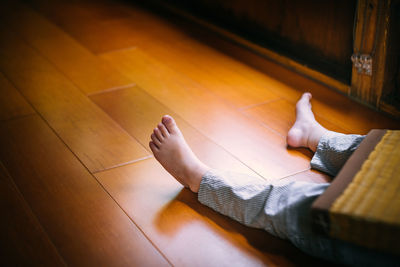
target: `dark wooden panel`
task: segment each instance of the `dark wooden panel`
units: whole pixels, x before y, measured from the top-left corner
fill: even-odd
[[[36,115],[5,122],[0,124],[0,159],[8,170],[25,199],[30,206],[57,249],[68,265],[77,266],[129,266],[168,265],[165,260],[95,179],[76,158],[46,124]]]
[[[0,161],[0,211],[2,215],[0,222],[0,265],[5,266],[65,266],[65,262],[59,254],[28,205],[23,198],[13,181],[8,172]]]
[[[350,84],[351,70],[351,63],[350,58],[353,46],[353,30],[356,0],[348,1],[344,0],[338,1],[333,0],[327,1],[310,0],[296,1],[281,1],[275,0],[261,1],[257,0],[241,1],[223,1],[201,0],[194,1],[168,0],[170,4],[225,28],[247,39],[298,61],[310,67]]]
[[[378,109],[386,112],[400,120],[400,91],[399,87],[400,51],[400,40],[399,36],[400,28],[400,5],[398,0],[359,0],[357,10],[357,23],[355,28],[354,53],[357,55],[368,55],[370,59],[367,64],[363,63],[358,58],[358,63],[353,65],[351,89],[349,95],[361,102],[365,103]]]
[[[35,113],[31,107],[25,100],[23,97],[12,84],[8,81],[4,75],[0,71],[0,120],[4,120],[7,119],[26,115]]]
[[[400,0],[392,1],[392,3],[389,18],[390,20],[387,41],[388,42],[386,68],[386,73],[384,82],[382,95],[379,103],[381,107],[384,106],[383,109],[389,112],[393,115],[400,119],[400,33]]]
[[[148,152],[135,140],[124,131],[101,110],[94,104],[69,80],[35,50],[30,47],[18,38],[3,25],[0,28],[0,68],[19,90],[30,102],[85,165],[91,171],[102,170],[149,156]]]

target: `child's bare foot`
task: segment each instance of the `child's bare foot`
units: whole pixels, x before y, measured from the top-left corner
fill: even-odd
[[[313,96],[309,93],[304,93],[296,105],[296,120],[294,124],[288,133],[287,140],[288,145],[295,147],[306,147],[310,149],[315,152],[320,139],[328,130],[323,127],[316,121],[313,113],[311,109],[311,105],[310,100]]]
[[[150,141],[149,145],[155,157],[167,171],[186,187],[189,187],[194,192],[198,192],[202,177],[209,168],[198,159],[187,144],[181,132],[177,126],[173,118],[168,115],[164,115],[162,120],[154,130],[151,136],[152,141]]]

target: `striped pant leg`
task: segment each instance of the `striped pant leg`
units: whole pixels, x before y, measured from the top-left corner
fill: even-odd
[[[310,207],[314,200],[327,189],[328,183],[321,184],[297,181],[293,182],[268,182],[259,178],[228,172],[209,171],[203,176],[198,194],[199,201],[205,205],[247,226],[263,229],[272,234],[281,238],[290,240],[296,247],[308,254],[331,261],[344,264],[359,266],[397,266],[399,259],[393,256],[383,254],[344,242],[339,240],[331,239],[313,232],[311,228],[310,217]]]
[[[318,144],[316,152],[313,157],[311,161],[311,167],[318,170],[322,171],[333,176],[336,176],[345,163],[352,154],[358,147],[365,137],[366,136],[361,135],[345,134],[330,132],[322,136]]]
[[[308,214],[309,210],[308,202],[312,201],[321,194],[322,194],[329,185],[328,183],[321,184],[297,181],[298,182],[280,181],[269,182],[260,178],[229,172],[209,171],[203,176],[198,194],[198,198],[200,202],[225,215],[248,226],[263,229],[276,236],[286,239],[288,239],[288,233],[292,224],[291,221],[298,218],[297,214]],[[287,207],[291,205],[297,205],[296,214],[286,214]],[[299,223],[309,223],[303,220]]]

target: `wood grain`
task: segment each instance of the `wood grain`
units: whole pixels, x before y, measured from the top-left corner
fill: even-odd
[[[154,58],[164,63],[172,69],[188,77],[217,96],[238,108],[277,99],[280,97],[271,90],[265,86],[261,86],[245,76],[245,74],[232,70],[229,66],[231,64],[241,64],[230,57],[191,39],[184,39],[177,41],[176,40],[167,42],[154,35],[154,39],[139,47]]]
[[[363,134],[368,133],[370,129],[377,128],[386,128],[399,129],[400,122],[361,104],[340,93],[336,92],[325,86],[308,78],[296,73],[291,70],[270,61],[240,47],[224,40],[216,38],[215,35],[205,34],[200,38],[204,41],[224,53],[228,54],[242,62],[242,64],[231,64],[230,68],[234,69],[260,85],[264,86],[283,98],[293,103],[297,102],[303,92],[311,92],[313,96],[312,102],[314,113],[327,120],[339,127],[353,133]]]
[[[65,262],[58,252],[26,202],[16,186],[12,178],[0,161],[0,211],[2,215],[0,222],[0,262],[2,266],[39,266],[66,266]]]
[[[92,48],[98,52],[137,46],[159,59],[170,58],[165,63],[174,68],[179,68],[187,73],[192,69],[213,70],[213,76],[218,75],[218,79],[213,79],[220,84],[213,87],[216,92],[221,94],[232,102],[246,103],[250,97],[251,102],[264,102],[263,93],[273,93],[293,103],[298,100],[302,92],[309,91],[314,95],[314,110],[322,117],[330,121],[339,127],[349,132],[363,134],[374,128],[399,128],[400,122],[378,113],[321,84],[293,72],[254,53],[223,39],[219,36],[191,24],[191,28],[185,23],[171,23],[136,6],[120,4],[114,5],[104,4],[97,7],[92,3],[83,7],[76,3],[63,3],[63,8],[69,8],[74,11],[72,16],[46,4],[41,0],[33,0],[35,6],[41,10],[54,21],[61,25],[76,38],[89,47],[104,46],[103,48]],[[230,83],[219,79],[240,81],[237,85],[238,90],[225,90]],[[188,70],[173,61],[182,61],[196,65]],[[191,77],[213,88],[212,81],[204,81],[204,72],[202,79],[196,79],[193,73]],[[163,54],[151,49],[155,47],[159,50],[166,46],[172,51]],[[225,63],[224,54],[236,59]],[[183,51],[180,57],[173,51]],[[240,76],[245,77],[247,81],[242,83]],[[219,53],[209,52],[215,49],[209,47],[215,47]],[[111,12],[106,12],[105,8],[111,8]],[[225,73],[220,69],[228,69]],[[94,38],[85,41],[84,38]],[[258,89],[265,88],[266,92]]]
[[[43,0],[29,0],[34,8],[38,10],[53,22],[62,27],[65,31],[78,40],[94,53],[103,53],[109,51],[124,49],[130,47],[134,47],[140,44],[148,43],[155,36],[170,40],[185,34],[177,28],[171,27],[169,22],[137,6],[132,3],[102,0],[100,1],[86,1],[84,6],[80,2],[66,1],[58,1],[57,5],[49,5],[47,1]]]
[[[100,109],[94,104],[67,79],[33,49],[28,46],[2,26],[0,30],[2,37],[0,43],[0,68],[43,117],[85,165],[91,171],[98,171],[149,156],[145,149],[125,132]]]
[[[22,116],[32,114],[35,112],[32,108],[14,86],[8,81],[4,75],[0,71],[0,120],[4,120],[8,119]]]
[[[148,144],[150,140],[150,135],[157,124],[161,122],[161,117],[166,114],[173,116],[178,126],[181,130],[187,142],[199,159],[212,168],[216,169],[229,170],[256,176],[258,175],[252,171],[224,149],[200,133],[195,127],[190,125],[177,114],[155,99],[140,88],[136,87],[119,90],[100,94],[92,95],[91,99],[113,118],[117,122],[131,135],[150,151]]]
[[[147,266],[171,265],[182,266],[226,265],[233,266],[317,266],[326,264],[304,254],[287,242],[273,237],[264,231],[247,228],[201,205],[194,194],[185,189],[168,174],[154,158],[139,160],[151,156],[147,147],[151,132],[165,113],[175,117],[189,144],[202,161],[214,168],[261,176],[266,179],[297,180],[316,182],[330,182],[330,177],[310,169],[311,151],[286,148],[285,135],[294,118],[294,105],[304,91],[313,92],[313,108],[321,123],[331,129],[342,129],[346,132],[362,132],[378,126],[394,128],[397,122],[354,102],[322,85],[294,73],[200,28],[169,21],[127,2],[100,0],[67,1],[25,0],[26,5],[3,6],[0,29],[0,71],[39,114],[16,116],[0,122],[0,157],[12,178],[20,198],[2,182],[3,176],[0,169],[0,188],[4,214],[26,229],[15,231],[12,223],[3,228],[8,238],[0,241],[2,248],[10,240],[17,240],[1,251],[9,255],[10,262],[19,252],[22,262],[32,257],[32,263],[48,254],[47,261],[58,260],[50,255],[53,250],[45,245],[49,241],[66,265]],[[119,76],[140,86],[119,88]],[[42,229],[43,236],[39,231],[31,231],[29,224]],[[100,60],[94,53],[124,49],[100,55]]]
[[[263,1],[251,0],[243,2],[239,1],[198,1],[189,4],[185,1],[179,0],[172,1],[152,1],[161,6],[168,3],[172,6],[197,18],[203,19],[209,23],[221,27],[246,39],[284,55],[294,58],[306,65],[315,69],[319,70],[348,82],[351,75],[351,63],[349,59],[352,53],[352,31],[357,1],[316,1],[304,0],[300,3],[294,2],[285,2],[274,0],[267,0]],[[329,12],[321,12],[321,10],[329,10]]]
[[[300,264],[307,265],[317,264],[316,260],[303,254],[287,242],[274,237],[263,231],[246,227],[213,211],[199,203],[196,195],[185,189],[167,173],[162,168],[153,158],[141,162],[102,172],[95,175],[102,184],[121,206],[155,244],[163,252],[173,265],[180,266],[236,266],[258,266],[262,265],[275,266],[291,266]]]
[[[126,15],[111,20],[103,18],[90,19],[96,14],[96,9],[90,9],[90,5],[84,9],[85,14],[77,18],[82,24],[78,26],[74,18],[59,10],[53,10],[48,6],[35,1],[34,5],[37,6],[53,20],[58,22],[72,35],[94,51],[101,52],[133,46],[139,46],[154,57],[164,62],[169,66],[186,75],[217,95],[239,107],[258,103],[276,98],[276,94],[272,92],[266,86],[260,86],[240,73],[232,70],[229,66],[234,60],[192,39],[186,28],[182,29],[162,18],[137,7],[126,6],[124,10],[129,10],[130,17]],[[67,8],[78,8],[79,6],[70,3]],[[210,58],[215,58],[219,64],[210,63]],[[50,9],[58,15],[50,14]],[[127,40],[119,40],[123,37]],[[129,40],[135,38],[137,40]]]
[[[76,86],[86,94],[109,89],[134,84],[128,78],[115,70],[105,62],[93,54],[59,28],[28,7],[16,1],[12,1],[12,3],[7,3],[7,8],[1,10],[2,18],[8,27],[19,33],[26,41],[30,45],[38,51],[52,63],[69,78],[73,81]]]
[[[181,9],[173,7],[173,6],[165,2],[156,1],[169,13],[174,14],[168,18],[177,22],[175,23],[186,28],[187,32],[191,32],[192,38],[198,38],[199,34],[199,31],[206,29],[208,33],[213,35],[217,38],[226,39],[229,43],[238,45],[241,49],[248,50],[257,55],[268,59],[284,66],[304,76],[306,76],[323,84],[329,87],[341,91],[339,92],[347,93],[351,87],[348,84],[338,80],[337,79],[323,73],[322,72],[300,62],[298,58],[294,59],[289,55],[285,55],[269,48],[264,44],[257,44],[251,41],[243,35],[234,34],[231,29],[218,26],[206,19],[200,18],[189,13]],[[180,18],[180,21],[176,18],[176,17]],[[183,20],[185,23],[179,22]],[[326,63],[323,67],[327,67]]]
[[[253,117],[261,122],[267,127],[272,129],[276,131],[283,136],[287,136],[288,132],[293,125],[296,117],[295,112],[296,108],[294,104],[284,99],[279,99],[279,100],[268,102],[264,104],[259,105],[243,110],[244,113],[249,115]],[[347,131],[335,125],[328,120],[326,120],[316,115],[315,117],[318,122],[327,129],[332,131],[344,133],[348,133]]]
[[[18,187],[57,249],[68,265],[79,265],[92,266],[103,265],[107,266],[158,265],[169,265],[165,260],[119,207],[46,124],[38,116],[31,116],[1,124],[0,131],[0,157]]]
[[[83,6],[78,3],[61,1],[63,8],[59,9],[43,0],[33,0],[34,5],[73,36],[89,47],[103,46],[103,48],[92,48],[98,52],[135,47],[141,48],[157,57],[156,51],[145,50],[155,46],[163,46],[169,43],[168,49],[177,46],[168,53],[181,49],[183,55],[188,50],[196,51],[190,55],[186,55],[184,60],[189,61],[192,57],[197,59],[193,63],[198,68],[204,69],[227,68],[228,72],[237,74],[223,76],[218,74],[219,78],[238,80],[237,75],[243,76],[252,83],[248,86],[248,97],[253,96],[255,101],[261,91],[254,88],[263,88],[294,103],[298,100],[302,92],[309,91],[314,94],[314,110],[321,116],[347,131],[355,133],[366,133],[373,128],[399,128],[400,122],[378,113],[321,84],[285,68],[264,58],[257,54],[225,40],[216,34],[196,26],[172,18],[174,24],[134,5],[118,4],[111,4],[107,1],[101,1],[98,8],[92,3]],[[247,101],[239,99],[244,95],[228,89],[224,94],[232,100]],[[231,60],[228,64],[224,64],[221,56],[223,53],[238,60]],[[219,53],[210,53],[210,46],[218,49]],[[73,11],[71,16],[66,12],[60,12],[64,9]],[[164,57],[173,57],[167,53]],[[287,68],[296,68],[288,64]],[[106,8],[112,10],[107,13]],[[252,90],[258,93],[253,95]],[[164,64],[176,64],[168,62]]]
[[[263,127],[259,124],[245,116],[214,96],[185,76],[179,74],[137,49],[107,53],[103,57],[133,79],[148,93],[198,129],[200,132],[222,147],[265,178],[270,179],[278,178],[309,168],[309,156],[305,155],[298,151],[287,150],[285,138]]]
[[[374,111],[319,83],[313,81],[273,63],[267,61],[255,54],[250,54],[240,47],[238,52],[230,51],[233,45],[219,40],[217,36],[204,34],[199,36],[187,29],[184,36],[175,32],[171,34],[171,38],[160,37],[160,34],[146,34],[146,42],[137,42],[138,47],[153,57],[192,79],[218,96],[235,106],[240,107],[272,100],[280,96],[293,103],[297,102],[302,92],[307,91],[312,92],[314,96],[313,102],[315,111],[321,118],[332,122],[338,129],[347,132],[364,134],[373,128],[399,128],[400,123]],[[239,58],[251,64],[253,59],[265,73],[260,73],[239,61],[231,57],[230,53],[243,53]],[[155,22],[153,27],[162,32],[166,27]],[[209,44],[217,46],[221,42],[219,51],[209,46]],[[173,29],[175,25],[168,25]],[[349,112],[353,116],[348,116]]]

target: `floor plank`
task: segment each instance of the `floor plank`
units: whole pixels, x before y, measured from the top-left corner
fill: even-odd
[[[104,54],[103,57],[113,64],[123,72],[137,82],[139,86],[152,96],[179,115],[203,134],[232,154],[265,178],[270,179],[280,178],[309,168],[310,153],[304,155],[303,151],[287,150],[285,138],[263,127],[259,124],[240,113],[188,78],[175,72],[138,49],[133,49]],[[291,162],[290,166],[286,162]]]
[[[54,244],[68,265],[74,265],[95,266],[99,265],[112,266],[153,265],[157,266],[168,265],[166,261],[112,199],[51,130],[38,116],[30,116],[0,124],[0,144],[2,148],[0,152],[0,159],[9,171],[19,189]]]
[[[2,19],[9,27],[17,32],[34,48],[50,61],[69,78],[73,81],[75,85],[85,93],[88,94],[113,88],[121,87],[134,84],[127,77],[118,72],[102,60],[94,55],[59,28],[37,13],[28,7],[16,1],[12,1],[12,3],[7,3],[7,8],[2,9]]]
[[[212,33],[203,31],[198,33],[197,37],[205,43],[232,57],[243,63],[241,64],[231,64],[230,68],[246,75],[250,79],[262,86],[268,86],[275,80],[275,86],[268,87],[269,89],[283,98],[293,103],[297,102],[303,92],[310,92],[314,95],[312,100],[314,113],[343,129],[351,133],[366,134],[372,129],[379,128],[400,129],[400,121],[360,104],[346,96],[280,65],[273,62],[239,46],[218,37]]]
[[[295,121],[295,104],[288,101],[284,99],[280,99],[275,101],[271,101],[267,103],[259,105],[243,110],[244,113],[249,115],[253,117],[262,123],[267,127],[279,132],[282,136],[286,136],[289,130],[293,125]],[[329,121],[316,115],[316,120],[323,126],[329,130],[344,133],[349,133],[349,132],[335,125]]]
[[[233,71],[225,65],[235,64],[234,60],[193,40],[182,40],[179,42],[169,39],[168,42],[161,39],[157,36],[153,36],[154,39],[144,44],[137,46],[154,58],[162,62],[171,68],[185,75],[216,95],[234,106],[234,107],[239,108],[264,102],[278,99],[279,96],[268,88],[274,86],[274,82],[268,86],[261,86],[246,77],[241,73]],[[218,62],[218,64],[213,63]]]
[[[185,137],[187,142],[199,159],[212,168],[216,169],[229,170],[256,176],[258,175],[252,171],[238,160],[218,145],[207,138],[190,125],[178,115],[148,94],[143,90],[137,86],[135,87],[100,94],[92,95],[90,98],[106,112],[117,122],[131,135],[150,151],[148,146],[150,139],[150,134],[160,121],[162,116],[166,114],[173,116]]]
[[[313,106],[316,114],[347,132],[366,134],[372,128],[386,128],[399,129],[400,121],[392,119],[384,114],[375,111],[323,85],[265,59],[254,53],[250,53],[244,49],[236,46],[232,43],[224,41],[216,35],[194,27],[186,30],[187,36],[180,42],[166,42],[161,39],[137,46],[155,57],[159,57],[164,62],[183,72],[200,83],[202,82],[194,75],[189,73],[193,67],[178,68],[181,60],[188,64],[195,62],[196,67],[213,73],[228,80],[236,81],[237,83],[232,89],[221,93],[228,100],[240,107],[272,100],[278,96],[292,103],[296,103],[303,92],[311,92],[313,96]],[[239,103],[233,98],[228,94],[238,94]],[[253,65],[259,68],[262,72],[252,68]],[[230,51],[229,47],[233,47],[238,51]],[[212,88],[212,83],[203,82]],[[264,97],[268,94],[275,97]],[[171,55],[175,50],[175,55]],[[239,88],[239,92],[235,91]]]
[[[96,1],[86,1],[84,5],[74,1],[63,1],[58,0],[56,5],[49,5],[47,0],[29,0],[32,6],[75,38],[94,53],[101,53],[133,47],[150,41],[149,37],[159,36],[159,38],[170,39],[185,34],[176,29],[169,27],[167,21],[161,18],[155,16],[131,2],[120,2],[106,0]]]
[[[27,115],[36,113],[29,104],[12,84],[8,81],[4,75],[0,71],[0,120],[4,120],[8,119]]]
[[[15,185],[8,172],[0,161],[0,211],[2,215],[0,222],[0,262],[2,266],[58,266],[66,266],[64,261],[50,240],[35,216]]]
[[[219,266],[258,266],[262,265],[275,266],[286,266],[319,264],[316,260],[304,255],[287,242],[272,236],[264,231],[248,228],[225,217],[200,204],[196,199],[196,195],[185,189],[164,171],[160,165],[152,158],[144,161],[99,173],[95,175],[110,194],[111,194],[127,213],[163,252],[173,265],[180,266],[202,266],[206,265]]]
[[[3,26],[0,29],[1,36],[5,37],[0,39],[0,68],[19,90],[30,102],[85,165],[92,172],[98,171],[136,160],[150,155],[141,145],[124,131],[101,110],[94,104],[68,80],[34,50],[25,44]]]
[[[136,46],[156,56],[173,57],[165,63],[172,64],[176,67],[176,61],[180,61],[179,54],[173,56],[168,53],[159,53],[153,48],[162,49],[167,44],[172,53],[178,50],[182,51],[180,57],[184,57],[189,68],[177,65],[179,69],[193,74],[193,68],[211,70],[218,74],[219,79],[223,78],[230,80],[226,82],[219,81],[219,86],[213,87],[211,82],[202,77],[196,81],[207,85],[237,105],[246,105],[247,101],[262,103],[265,99],[262,94],[275,94],[293,103],[297,101],[303,92],[308,91],[314,94],[314,111],[323,118],[329,121],[348,132],[364,134],[373,128],[389,128],[396,129],[400,128],[400,122],[389,118],[366,107],[320,84],[293,72],[265,59],[254,53],[221,38],[215,34],[202,28],[174,17],[172,24],[166,19],[130,4],[116,5],[115,9],[124,9],[122,20],[115,17],[109,18],[99,18],[97,9],[93,12],[90,5],[80,12],[78,18],[82,23],[85,19],[91,22],[83,24],[90,25],[87,29],[74,22],[77,20],[46,6],[41,0],[34,0],[35,4],[49,16],[82,42],[89,47],[108,43],[113,43],[116,47],[108,44],[106,48],[93,48],[98,52],[102,52]],[[234,90],[223,90],[231,80],[238,80],[242,81],[237,84],[237,88],[245,87],[239,93]],[[110,41],[106,36],[114,36],[115,42]],[[257,94],[251,93],[257,88],[264,88],[265,90],[256,90]],[[103,29],[109,29],[108,34],[104,34]],[[73,4],[67,4],[72,8],[78,8]],[[189,65],[195,60],[195,67]],[[132,41],[128,38],[137,38]],[[242,82],[245,76],[246,83]],[[97,19],[92,19],[93,15]],[[216,54],[215,49],[219,50]]]
[[[236,46],[231,43],[223,41],[219,37],[201,30],[201,35],[196,30],[188,31],[188,35],[179,42],[165,41],[154,36],[155,40],[138,46],[145,51],[176,69],[181,71],[198,82],[208,88],[213,88],[213,84],[200,74],[198,69],[207,70],[218,77],[223,77],[227,80],[236,81],[236,84],[231,86],[231,90],[223,87],[226,91],[213,89],[217,94],[240,107],[248,105],[272,101],[277,96],[295,104],[303,92],[310,92],[314,95],[313,104],[315,113],[319,115],[320,119],[337,126],[339,131],[365,134],[372,128],[389,128],[396,129],[400,128],[400,122],[360,104],[337,92],[325,86],[293,72],[265,59],[255,54],[249,56],[249,52],[244,49],[236,47],[236,51],[229,51],[230,47]],[[253,57],[255,61],[254,65],[263,71],[263,73],[251,67]],[[232,94],[237,96],[237,99],[233,98]],[[237,60],[234,56],[238,57],[241,61]],[[270,98],[264,95],[269,94]],[[197,72],[192,70],[197,68]],[[242,51],[243,55],[239,55]]]
[[[83,26],[77,25],[74,19],[64,13],[57,16],[51,15],[45,5],[35,2],[44,12],[87,46],[97,52],[101,52],[134,46],[139,47],[176,70],[178,70],[234,105],[241,107],[277,98],[276,94],[264,87],[259,86],[237,72],[232,71],[224,66],[232,64],[232,60],[192,39],[187,40],[190,36],[173,24],[136,6],[125,5],[125,10],[130,10],[130,15],[119,19],[115,19],[111,21],[104,19],[91,20],[87,24],[87,20],[97,11],[87,8],[85,17],[81,18]],[[210,58],[216,57],[219,64],[210,64]],[[117,48],[106,43],[120,44]],[[125,41],[119,41],[118,38],[125,38]],[[108,38],[116,34],[115,38]],[[106,46],[101,49],[97,46]],[[137,39],[129,41],[133,38]]]
[[[151,156],[148,147],[150,133],[165,113],[175,116],[189,144],[203,161],[214,168],[235,171],[285,181],[329,182],[331,177],[310,169],[311,151],[286,148],[285,135],[293,121],[295,103],[305,90],[313,93],[312,105],[318,120],[327,128],[344,132],[365,133],[371,128],[399,128],[399,122],[369,109],[326,87],[260,57],[184,20],[172,16],[161,17],[128,1],[92,0],[69,1],[65,0],[24,0],[25,5],[0,10],[0,20],[8,23],[0,25],[0,71],[4,72],[7,90],[14,86],[39,114],[11,116],[12,120],[0,121],[0,157],[15,182],[14,188],[21,193],[19,200],[7,186],[3,187],[0,167],[0,189],[5,211],[15,218],[27,214],[27,220],[19,223],[27,227],[2,240],[22,239],[16,247],[10,246],[10,256],[27,250],[26,259],[32,252],[28,244],[45,242],[30,231],[30,215],[35,216],[44,233],[68,265],[141,265],[175,265],[300,266],[327,265],[302,253],[287,242],[273,237],[263,231],[247,228],[201,205],[194,194],[180,185],[153,158],[138,160]],[[139,86],[125,87],[127,81],[137,82]],[[28,204],[28,209],[19,210],[21,201]],[[3,107],[0,98],[0,114]]]

